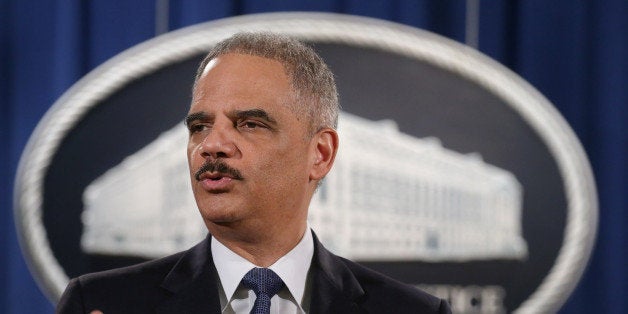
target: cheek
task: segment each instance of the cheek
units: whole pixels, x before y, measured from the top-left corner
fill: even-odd
[[[289,149],[274,149],[262,151],[258,151],[250,161],[250,169],[252,169],[260,179],[275,187],[280,185],[288,178],[296,175],[298,162],[299,159],[297,155]]]
[[[189,143],[187,147],[187,157],[188,161],[190,164],[194,161],[196,161],[198,160],[200,156],[198,152],[199,147],[200,146],[195,143]]]
[[[277,170],[286,179],[296,183],[302,181],[307,182],[308,174],[307,165],[309,164],[308,160],[309,160],[307,148],[303,145],[294,145],[283,151],[276,154],[277,158],[272,161],[275,166],[274,166]]]
[[[204,162],[203,158],[201,158],[201,156],[197,154],[195,149],[188,149],[187,153],[187,157],[188,167],[191,174],[194,174],[197,169],[201,167],[203,162]]]

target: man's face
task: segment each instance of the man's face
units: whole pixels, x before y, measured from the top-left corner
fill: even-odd
[[[187,151],[193,191],[197,204],[204,219],[211,231],[212,225],[231,225],[244,222],[260,225],[293,221],[297,219],[305,219],[311,195],[311,168],[315,155],[315,146],[307,133],[307,120],[305,116],[299,116],[287,106],[294,101],[290,78],[285,72],[282,64],[277,61],[255,56],[234,53],[219,56],[208,64],[197,84],[189,114],[186,120],[190,134]]]

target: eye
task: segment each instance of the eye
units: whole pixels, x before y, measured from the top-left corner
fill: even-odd
[[[193,124],[189,124],[188,127],[189,133],[191,134],[203,131],[204,130],[208,127],[207,126],[206,124],[199,123],[195,123]]]
[[[252,122],[248,121],[250,122],[245,122],[244,126],[248,128],[255,128],[259,126],[260,125],[254,122]]]
[[[244,120],[240,122],[239,121],[238,126],[239,128],[244,129],[251,130],[259,128],[264,128],[265,126],[264,124],[258,121],[252,120]]]

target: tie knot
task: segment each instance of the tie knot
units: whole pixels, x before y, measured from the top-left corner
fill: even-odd
[[[242,280],[242,284],[246,287],[253,290],[258,297],[259,298],[262,294],[266,295],[270,298],[280,291],[284,285],[284,284],[280,277],[274,272],[270,269],[266,268],[253,268],[244,276]]]

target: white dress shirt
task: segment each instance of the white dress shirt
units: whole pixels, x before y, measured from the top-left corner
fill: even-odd
[[[306,313],[305,307],[309,307],[309,293],[306,294],[307,275],[310,267],[314,249],[312,233],[308,226],[301,240],[292,250],[268,267],[276,273],[286,285],[271,300],[270,313]],[[211,243],[212,257],[219,276],[220,282],[219,294],[222,313],[249,313],[253,306],[256,297],[253,291],[243,287],[240,283],[245,274],[253,268],[258,267],[229,249],[212,236]]]

